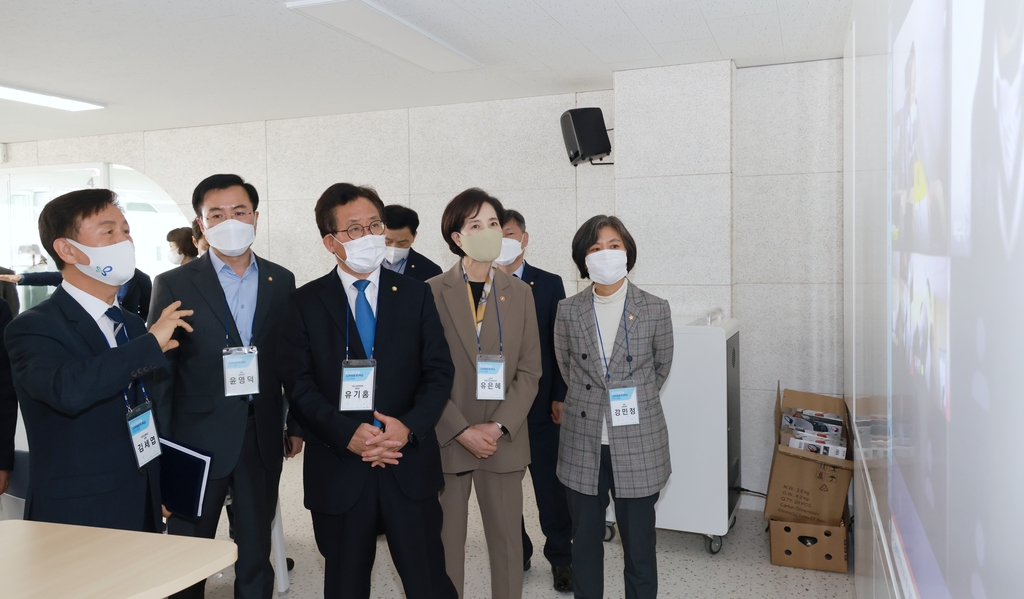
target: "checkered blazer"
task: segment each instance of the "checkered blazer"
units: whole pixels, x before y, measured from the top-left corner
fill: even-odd
[[[647,497],[663,489],[671,472],[668,431],[660,400],[660,390],[669,372],[673,356],[673,335],[669,303],[630,284],[627,289],[625,308],[634,385],[637,389],[640,424],[615,427],[611,425],[607,385],[592,303],[593,286],[559,303],[554,335],[557,362],[568,389],[563,410],[557,469],[558,477],[566,487],[587,495],[597,495],[600,462],[602,419],[607,420],[615,491],[616,496],[627,498]],[[625,334],[620,321],[612,354],[608,358],[612,382],[629,379]]]

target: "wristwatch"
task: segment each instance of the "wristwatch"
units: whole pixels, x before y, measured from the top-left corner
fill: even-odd
[[[503,436],[507,436],[509,435],[509,431],[508,430],[505,426],[498,422],[494,421],[491,421],[495,424],[498,425],[500,429]]]

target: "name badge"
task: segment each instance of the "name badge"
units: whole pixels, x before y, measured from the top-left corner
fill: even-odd
[[[372,411],[374,407],[376,361],[371,359],[369,360],[344,360],[342,366],[342,381],[339,406],[339,411]]]
[[[161,455],[160,443],[150,402],[146,402],[131,410],[127,416],[127,421],[132,440],[135,457],[140,468]]]
[[[477,356],[477,400],[494,400],[503,401],[505,397],[504,357],[500,355],[482,355]]]
[[[612,426],[634,425],[639,424],[639,410],[636,392],[636,387],[614,387],[609,388],[610,407]]]
[[[224,348],[222,352],[225,396],[234,396],[259,394],[259,373],[257,347],[240,347]]]

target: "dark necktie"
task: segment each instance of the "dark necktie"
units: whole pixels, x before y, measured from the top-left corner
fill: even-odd
[[[118,306],[113,306],[105,312],[106,316],[115,323],[115,339],[118,347],[128,344],[129,340],[122,312]],[[132,381],[126,392],[128,398],[132,405],[138,405],[138,386]]]

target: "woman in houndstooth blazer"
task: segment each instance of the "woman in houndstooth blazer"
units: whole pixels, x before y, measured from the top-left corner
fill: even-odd
[[[655,503],[671,472],[667,427],[660,401],[660,390],[670,370],[673,353],[673,337],[669,303],[634,286],[625,277],[636,261],[636,243],[617,217],[601,215],[589,219],[577,232],[572,243],[573,258],[583,278],[591,278],[595,284],[560,303],[555,324],[555,346],[558,365],[569,389],[561,412],[555,414],[561,425],[557,475],[567,488],[573,532],[574,597],[591,599],[603,597],[603,541],[609,493],[615,498],[616,518],[624,547],[626,599],[654,598],[657,594]]]

